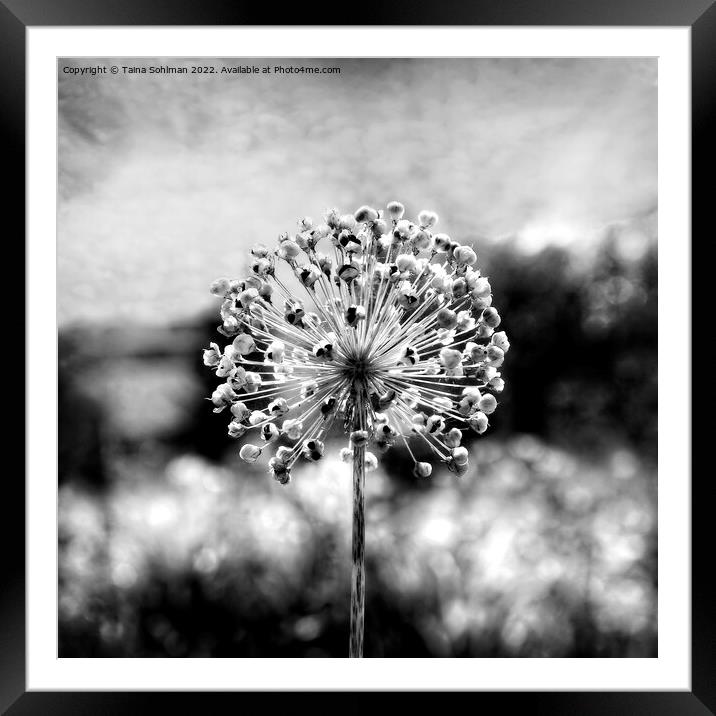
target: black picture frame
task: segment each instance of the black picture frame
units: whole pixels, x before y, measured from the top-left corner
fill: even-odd
[[[0,0],[0,114],[4,176],[11,178],[3,193],[7,208],[5,241],[17,247],[24,246],[25,216],[25,28],[34,26],[233,25],[430,25],[573,26],[679,26],[691,28],[692,150],[692,232],[704,231],[704,243],[713,240],[707,214],[714,197],[712,128],[716,125],[716,0],[477,0],[403,0],[387,3],[371,1],[328,9],[300,2],[280,9],[270,4],[222,0],[55,0]],[[215,713],[251,709],[254,698],[268,705],[296,710],[318,694],[268,693],[27,692],[25,678],[25,555],[22,537],[25,533],[25,488],[18,469],[5,474],[2,528],[7,534],[2,543],[3,569],[0,580],[0,711],[14,716],[29,714],[103,714],[152,713],[167,707],[194,713]],[[709,523],[715,507],[710,470],[701,470],[692,481],[692,637],[691,692],[471,692],[471,709],[516,709],[541,714],[609,714],[690,715],[716,713],[716,629],[714,623],[716,596],[709,570],[712,534]],[[325,708],[362,709],[373,693],[361,693],[346,699],[344,693],[320,693]],[[420,693],[421,705],[430,708],[447,694]],[[379,697],[406,709],[405,694],[383,694]],[[709,298],[692,291],[694,311],[710,304]],[[689,480],[690,475],[678,475],[671,478]],[[8,346],[14,357],[18,347]]]

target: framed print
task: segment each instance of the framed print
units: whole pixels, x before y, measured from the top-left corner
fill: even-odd
[[[234,709],[240,698],[323,698],[340,708],[346,694],[468,692],[481,706],[529,708],[541,713],[715,713],[712,589],[708,580],[705,512],[713,505],[704,477],[691,469],[691,233],[705,218],[710,175],[716,16],[712,3],[500,5],[361,8],[366,17],[290,17],[268,24],[265,9],[206,4],[29,2],[2,0],[0,15],[6,161],[15,180],[7,195],[26,247],[26,476],[10,483],[12,509],[3,605],[2,703],[8,714],[152,711],[169,699],[193,710]]]

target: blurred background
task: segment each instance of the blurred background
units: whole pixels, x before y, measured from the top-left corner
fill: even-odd
[[[294,229],[298,217],[400,200],[412,215],[425,208],[439,212],[441,230],[476,249],[512,345],[503,370],[507,385],[487,434],[470,441],[471,471],[461,479],[437,469],[428,482],[406,477],[408,458],[397,446],[367,479],[367,553],[366,656],[599,657],[656,657],[657,259],[657,59],[212,60],[213,65],[337,66],[334,74],[182,75],[121,74],[78,77],[63,72],[63,67],[209,63],[173,59],[59,60],[59,185],[57,258],[59,353],[59,655],[149,657],[346,656],[348,644],[351,498],[350,469],[337,459],[338,441],[319,464],[297,469],[288,488],[238,460],[238,444],[226,435],[226,419],[206,401],[217,379],[201,362],[201,348],[217,338],[218,302],[207,291],[215,276],[244,274],[248,247]]]

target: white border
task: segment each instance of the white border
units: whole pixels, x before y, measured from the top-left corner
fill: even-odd
[[[28,101],[27,326],[43,325],[55,313],[56,103],[56,57],[184,56],[263,57],[415,56],[416,47],[422,56],[578,56],[582,57],[659,56],[659,285],[669,289],[659,295],[659,378],[670,407],[659,414],[659,657],[654,659],[405,659],[289,659],[57,659],[56,508],[56,436],[48,423],[56,413],[56,393],[47,383],[47,346],[37,331],[28,331],[27,489],[28,507],[27,536],[27,688],[32,690],[325,689],[626,690],[690,690],[690,390],[690,376],[682,376],[679,390],[665,384],[672,370],[668,353],[673,327],[679,325],[679,366],[687,372],[691,363],[683,330],[690,320],[690,28],[682,28],[272,28],[28,28]]]

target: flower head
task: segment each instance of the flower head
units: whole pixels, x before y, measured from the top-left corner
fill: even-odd
[[[215,412],[230,408],[229,434],[235,438],[256,429],[256,440],[276,448],[267,466],[279,483],[289,483],[291,467],[299,457],[312,462],[323,458],[326,435],[338,423],[349,438],[348,446],[341,450],[341,459],[350,462],[362,450],[367,471],[378,466],[376,454],[403,443],[413,457],[415,477],[429,477],[432,467],[414,457],[408,441],[420,442],[459,476],[467,472],[468,452],[461,444],[464,431],[485,432],[504,384],[500,371],[510,344],[504,331],[495,332],[502,319],[492,304],[492,287],[477,267],[477,254],[471,246],[462,246],[444,233],[433,233],[439,216],[431,211],[420,212],[416,221],[406,219],[403,204],[390,202],[386,213],[364,205],[351,215],[330,209],[319,224],[306,216],[298,222],[299,234],[281,234],[274,250],[259,244],[251,250],[250,275],[242,280],[216,279],[209,290],[222,299],[220,332],[232,341],[221,351],[214,342],[203,352],[203,361],[223,380],[211,397]],[[249,443],[241,448],[240,456],[250,463],[268,450]]]

